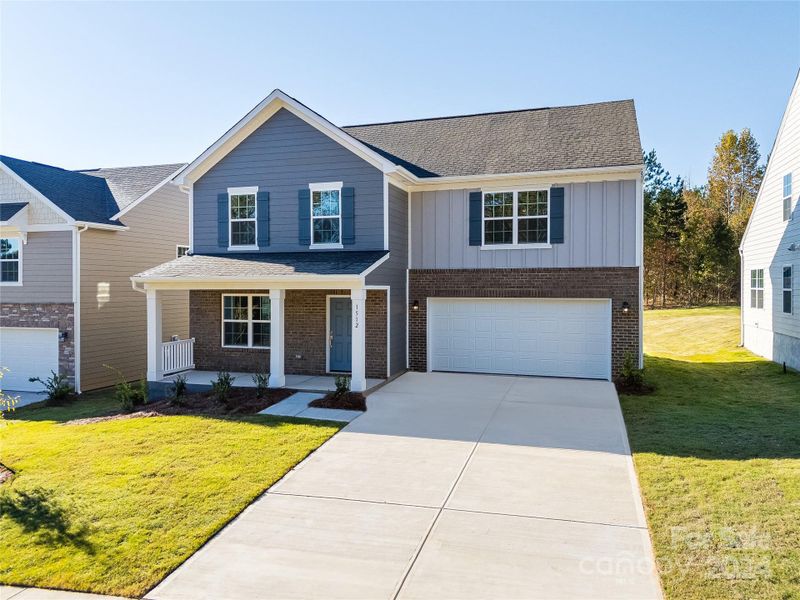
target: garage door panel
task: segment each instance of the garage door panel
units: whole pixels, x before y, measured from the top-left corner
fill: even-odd
[[[8,369],[3,378],[2,385],[4,390],[25,391],[40,391],[43,387],[38,383],[29,382],[29,377],[39,377],[45,379],[50,376],[51,371],[58,372],[58,330],[54,328],[45,328],[5,327],[0,329],[0,366]]]
[[[610,365],[610,310],[608,300],[493,299],[449,300],[432,298],[429,305],[431,362],[431,370],[439,370],[597,378],[608,378]]]

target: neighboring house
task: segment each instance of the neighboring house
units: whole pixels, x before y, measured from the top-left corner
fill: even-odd
[[[104,365],[111,365],[129,379],[141,378],[146,369],[146,312],[144,295],[131,288],[130,275],[175,257],[181,245],[186,248],[189,239],[188,196],[169,180],[183,164],[73,171],[3,156],[0,162],[0,365],[9,369],[2,382],[4,389],[24,391],[41,390],[41,384],[28,382],[31,376],[48,377],[51,370],[68,376],[80,392],[114,384],[119,377]],[[184,292],[166,296],[164,335],[188,335],[188,298]]]
[[[607,379],[618,373],[627,352],[641,362],[642,155],[633,101],[624,101],[345,127],[338,127],[277,89],[174,178],[189,190],[192,217],[191,254],[132,277],[148,296],[148,379],[156,381],[182,365],[171,356],[165,370],[160,295],[173,289],[190,291],[190,335],[194,340],[192,365],[199,370],[269,371],[272,385],[285,385],[287,374],[352,373],[352,389],[364,390],[367,377],[388,378],[408,369],[578,377]]]
[[[740,247],[742,259],[742,332],[742,342],[745,347],[766,358],[800,370],[800,229],[800,211],[797,206],[800,195],[800,74],[796,80],[773,147],[756,201]]]

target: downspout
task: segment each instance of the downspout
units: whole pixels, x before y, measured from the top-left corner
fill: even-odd
[[[74,370],[74,385],[76,393],[81,394],[80,378],[81,366],[81,330],[80,325],[81,321],[80,316],[81,309],[80,294],[81,290],[80,249],[80,234],[88,229],[88,223],[80,226],[76,226],[74,230],[73,241],[73,340],[74,351],[73,354],[75,363]]]
[[[745,294],[744,277],[745,274],[744,265],[743,249],[740,245],[739,249],[740,261],[740,338],[739,347],[744,347],[744,313],[745,299],[744,292]]]

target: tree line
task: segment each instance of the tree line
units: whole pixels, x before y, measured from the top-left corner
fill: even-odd
[[[759,146],[748,128],[737,134],[734,130],[725,131],[717,144],[708,171],[707,184],[691,187],[680,177],[674,177],[659,163],[655,150],[644,154],[644,283],[645,305],[654,308],[658,307],[737,303],[739,298],[740,274],[738,247],[750,216],[764,173],[764,166],[760,164]]]

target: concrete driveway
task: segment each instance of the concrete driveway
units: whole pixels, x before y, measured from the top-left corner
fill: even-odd
[[[151,599],[356,598],[504,599],[515,598],[661,598],[661,593],[617,395],[608,382],[457,374],[405,374],[369,397],[369,409],[286,476],[148,595]]]

